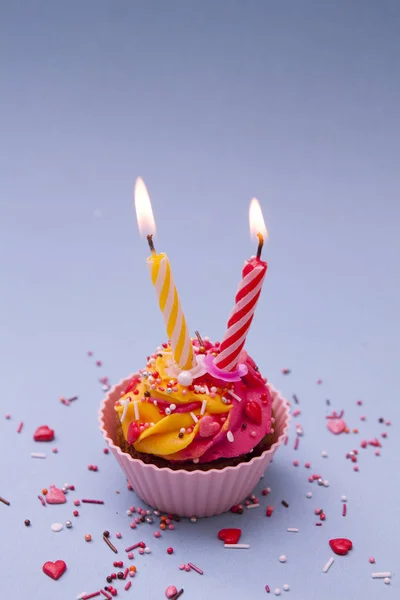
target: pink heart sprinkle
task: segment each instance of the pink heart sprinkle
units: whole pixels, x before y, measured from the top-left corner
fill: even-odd
[[[170,599],[177,594],[178,590],[177,589],[175,586],[171,585],[172,586],[168,586],[165,591],[165,594],[168,599]]]
[[[63,491],[51,484],[50,489],[46,495],[46,502],[49,504],[61,504],[66,502],[66,497]]]
[[[347,428],[346,424],[343,419],[329,419],[327,425],[328,429],[335,435],[343,433],[346,429]]]
[[[221,427],[219,423],[212,418],[214,417],[208,416],[204,416],[200,422],[199,433],[202,438],[207,438],[215,435],[219,432]]]

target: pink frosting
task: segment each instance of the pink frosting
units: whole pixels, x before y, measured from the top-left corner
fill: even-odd
[[[197,459],[200,463],[213,461],[222,458],[229,458],[243,455],[249,453],[265,436],[271,432],[271,408],[272,400],[267,386],[256,369],[254,361],[244,352],[243,361],[248,369],[248,374],[239,381],[234,383],[234,393],[241,398],[241,403],[232,397],[232,407],[224,424],[218,417],[214,417],[215,421],[222,425],[221,429],[214,428],[219,432],[213,437],[203,439],[199,434],[187,448],[174,455],[174,460],[183,461]],[[261,423],[255,423],[246,413],[246,403],[251,401],[257,403],[261,410]],[[229,441],[227,433],[232,432],[233,441]]]

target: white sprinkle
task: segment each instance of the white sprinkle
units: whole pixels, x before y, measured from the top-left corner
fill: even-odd
[[[128,407],[130,400],[128,397],[127,399],[121,400],[120,399],[120,404],[124,407],[120,419],[121,423],[123,423],[126,417],[127,413]]]
[[[251,504],[247,505],[247,509],[252,509],[257,508],[261,505],[258,503],[254,503],[256,504]]]
[[[321,456],[325,458],[328,457],[328,453],[326,451],[322,451],[321,454]]]
[[[290,587],[288,584],[285,584],[282,586],[284,591],[289,591]]]
[[[388,585],[388,583],[389,585],[391,581],[389,577],[385,577],[387,578],[384,578],[384,583]]]
[[[331,557],[327,562],[323,568],[323,573],[329,572],[328,571],[332,565],[334,561],[334,557]]]
[[[277,597],[278,596],[282,593],[281,592],[280,588],[275,588],[274,593]]]
[[[139,415],[138,402],[136,401],[135,400],[133,404],[134,406],[135,421],[139,421],[140,417]]]
[[[224,544],[224,548],[233,549],[249,549],[251,545],[247,544]]]
[[[347,502],[347,497],[344,495],[342,495],[340,499],[341,499],[342,502]]]
[[[46,458],[46,454],[42,453],[34,452],[32,454],[31,452],[31,457],[34,458],[38,458],[42,459]]]
[[[180,428],[179,432],[183,434],[185,434],[186,430],[183,426],[182,428]]]
[[[175,404],[171,404],[170,406],[170,410],[173,411],[176,409],[176,405]]]
[[[312,498],[312,492],[308,492],[307,491],[306,496],[308,499]]]
[[[145,547],[144,550],[145,553],[148,554],[152,551],[151,550],[149,547]]]
[[[297,528],[287,528],[287,532],[291,532],[295,533],[299,532],[299,529]]]
[[[329,487],[329,481],[327,480],[323,480],[323,486],[325,487]]]
[[[76,597],[78,599],[76,600],[81,600],[83,597],[87,595],[86,592],[83,592]]]
[[[190,412],[190,415],[195,423],[198,423],[198,419],[196,415],[192,412]]]
[[[279,558],[279,560],[281,563],[285,563],[287,561],[287,557],[285,555],[281,555]]]
[[[227,434],[227,439],[229,442],[233,442],[234,440],[234,436],[232,432],[230,431],[228,431]]]
[[[210,393],[215,393],[217,392],[217,388],[214,386],[212,386],[210,390],[212,392]]]
[[[239,402],[241,402],[241,398],[232,391],[230,390],[228,390],[228,393]]]
[[[195,464],[199,463],[199,458],[194,458],[193,461],[194,465]]]
[[[60,523],[53,523],[51,526],[51,530],[54,532],[58,532],[62,530],[63,529],[63,525]]]
[[[200,415],[204,415],[207,405],[207,401],[205,400],[203,400],[200,412]]]
[[[372,574],[372,578],[386,578],[386,577],[390,578],[391,576],[391,572],[373,572]]]
[[[209,389],[207,385],[204,385],[205,392],[208,396],[210,392],[209,393]]]

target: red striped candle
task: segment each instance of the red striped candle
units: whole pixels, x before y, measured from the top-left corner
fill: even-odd
[[[215,367],[222,370],[231,372],[237,368],[240,354],[244,346],[254,315],[256,307],[261,291],[263,282],[268,266],[266,262],[261,260],[261,253],[265,237],[267,233],[258,200],[252,199],[250,206],[249,216],[251,232],[256,234],[259,240],[257,255],[246,262],[242,271],[242,279],[235,297],[235,305],[228,320],[226,333],[220,345],[220,352],[214,362]]]

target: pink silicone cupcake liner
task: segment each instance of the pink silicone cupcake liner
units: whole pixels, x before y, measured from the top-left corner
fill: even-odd
[[[217,470],[200,471],[172,470],[168,468],[160,468],[151,464],[146,464],[124,452],[116,444],[116,422],[114,406],[132,377],[131,376],[112,388],[102,403],[99,412],[100,427],[103,435],[111,450],[137,495],[148,504],[165,512],[188,517],[194,516],[203,517],[221,514],[242,501],[250,494],[271,461],[275,453],[287,434],[290,416],[288,402],[268,383],[273,402],[276,440],[269,449],[247,462]]]

